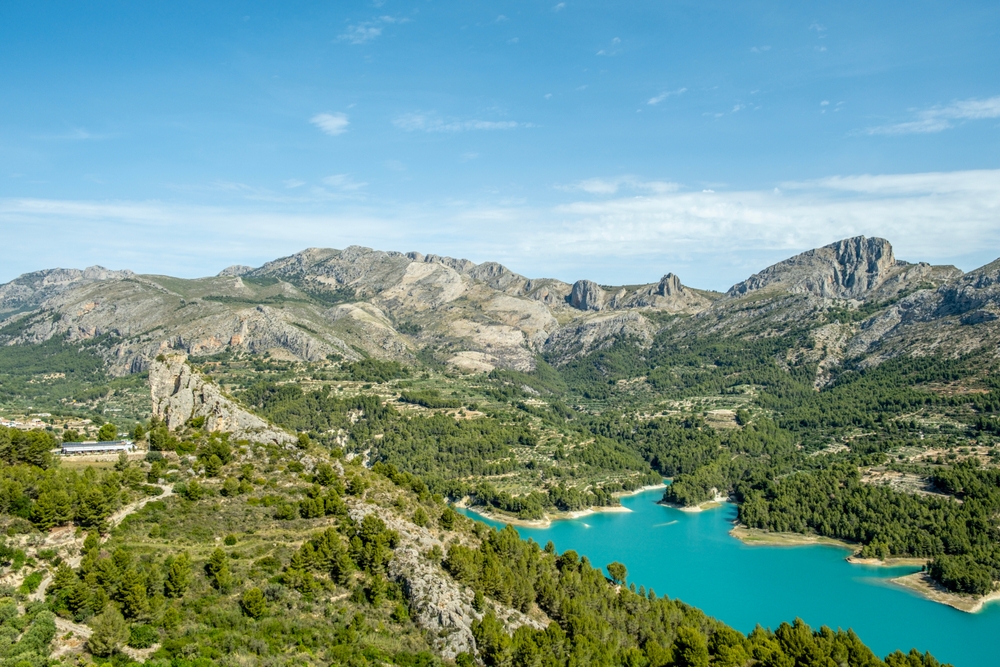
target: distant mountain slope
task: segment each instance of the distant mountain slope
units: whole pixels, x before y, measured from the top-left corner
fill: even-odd
[[[303,360],[319,360],[333,353],[352,360],[366,355],[411,361],[420,350],[433,347],[441,360],[464,370],[479,371],[501,366],[529,370],[552,335],[568,322],[581,322],[595,316],[597,310],[639,309],[694,313],[711,303],[704,295],[685,288],[672,274],[659,283],[614,291],[608,299],[593,297],[582,303],[568,298],[574,288],[557,280],[530,280],[494,263],[475,264],[467,260],[412,253],[383,252],[354,246],[343,250],[311,249],[267,263],[260,268],[230,267],[215,277],[192,280],[91,270],[68,274],[55,283],[56,272],[28,274],[2,287],[12,305],[33,311],[5,327],[6,343],[37,343],[59,335],[70,341],[107,337],[107,359],[115,374],[144,370],[153,356],[169,348],[195,355],[213,354],[228,349],[257,353],[287,354]]]
[[[963,272],[952,266],[932,266],[926,263],[912,264],[895,259],[892,247],[885,239],[860,236],[841,241],[797,255],[774,265],[733,286],[727,293],[732,298],[769,288],[779,288],[791,293],[801,293],[828,298],[865,300],[873,297],[885,299],[925,281],[939,284],[960,277]]]
[[[469,373],[499,368],[531,370],[540,354],[557,365],[624,339],[648,346],[656,335],[679,336],[701,335],[746,336],[774,335],[792,329],[815,330],[813,347],[801,353],[816,356],[827,370],[848,356],[872,356],[873,361],[935,345],[961,350],[993,339],[998,299],[994,264],[964,276],[954,267],[897,261],[888,240],[857,236],[801,254],[767,268],[736,285],[724,295],[687,288],[674,273],[647,285],[612,287],[581,279],[572,285],[555,279],[528,279],[499,264],[412,253],[388,252],[353,246],[341,250],[312,248],[258,267],[231,266],[214,277],[189,280],[101,269],[44,271],[26,275],[0,287],[0,303],[8,317],[0,333],[2,344],[35,344],[56,337],[70,342],[98,339],[112,374],[121,375],[146,370],[153,356],[170,349],[202,357],[227,350],[315,361],[334,355],[351,360],[369,356],[412,362],[432,359]],[[963,328],[934,342],[934,336],[957,323]]]
[[[25,274],[10,282],[0,286],[0,322],[17,313],[36,308],[48,298],[77,286],[97,281],[107,281],[118,280],[134,275],[131,271],[112,271],[99,266],[94,266],[83,270],[75,269],[51,269]]]

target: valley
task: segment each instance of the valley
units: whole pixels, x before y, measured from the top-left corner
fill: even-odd
[[[2,431],[0,450],[5,462],[0,499],[12,573],[53,578],[41,611],[79,622],[116,625],[114,612],[164,638],[149,660],[222,661],[240,633],[255,633],[246,595],[291,615],[243,662],[261,664],[304,645],[327,662],[537,664],[538,654],[554,650],[557,664],[703,664],[679,657],[689,649],[719,665],[769,664],[792,647],[791,632],[827,655],[850,653],[849,665],[882,664],[853,637],[791,624],[771,635],[720,608],[706,609],[746,637],[678,601],[609,585],[586,558],[594,549],[554,540],[564,554],[539,547],[545,529],[561,535],[573,525],[635,520],[637,498],[732,517],[749,542],[843,543],[867,562],[925,564],[924,579],[972,607],[996,590],[1000,575],[1000,390],[996,375],[1000,337],[1000,263],[972,271],[898,261],[886,240],[856,237],[789,258],[720,293],[690,288],[669,272],[657,283],[623,287],[522,277],[497,264],[365,249],[309,250],[256,267],[230,267],[215,277],[189,280],[98,269],[41,271],[0,286],[0,417],[31,425]],[[61,439],[92,437],[106,421],[141,445],[145,458],[78,470],[47,453]],[[106,546],[82,544],[84,565],[67,571],[70,552],[43,556],[45,531],[68,525],[109,535]],[[191,578],[191,594],[167,595],[161,581],[183,552],[207,574]],[[794,611],[756,621],[772,627],[800,616],[813,624],[864,625],[860,617]],[[102,522],[112,511],[165,488],[175,496],[153,501],[113,530]],[[453,507],[517,526],[538,545],[459,517]],[[920,653],[886,660],[889,666],[938,664]],[[128,607],[126,591],[143,580],[147,606]],[[101,599],[96,586],[107,560],[117,568]],[[625,562],[641,540],[645,526],[616,558]],[[572,589],[592,606],[577,608],[564,598]],[[924,651],[919,634],[893,633]],[[337,640],[320,639],[325,627],[337,628]],[[878,644],[880,656],[907,646]],[[684,592],[682,600],[700,606],[698,593]],[[643,626],[650,613],[663,624]]]

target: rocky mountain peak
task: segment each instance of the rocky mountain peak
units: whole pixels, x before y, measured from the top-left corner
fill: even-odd
[[[806,293],[828,298],[864,299],[870,292],[895,274],[897,270],[909,264],[895,260],[891,244],[883,238],[857,236],[805,252],[773,265],[731,288],[727,294],[732,297],[741,296],[760,289],[776,286],[793,293]]]
[[[574,308],[581,310],[598,311],[604,307],[605,297],[605,291],[596,283],[589,280],[578,280],[573,286],[568,299],[569,304]]]
[[[683,291],[683,286],[680,281],[679,277],[672,273],[666,273],[658,284],[656,292],[657,295],[666,297],[675,295]]]
[[[243,265],[233,265],[224,269],[217,274],[220,277],[236,277],[244,275],[254,270],[254,267]]]
[[[8,313],[23,311],[37,307],[45,300],[69,289],[82,285],[99,281],[118,280],[132,277],[136,274],[129,270],[112,270],[96,265],[82,270],[57,268],[23,274],[9,283],[0,285],[0,320]]]

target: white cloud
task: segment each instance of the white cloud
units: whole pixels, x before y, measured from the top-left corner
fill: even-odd
[[[368,185],[367,183],[354,181],[349,174],[337,174],[323,178],[322,182],[328,186],[344,192],[351,192],[359,190]]]
[[[375,39],[381,35],[382,31],[382,27],[372,22],[365,22],[360,24],[350,25],[345,32],[338,35],[338,40],[347,42],[351,44],[360,45]]]
[[[957,101],[945,106],[936,106],[916,112],[916,118],[909,121],[869,128],[864,132],[871,135],[894,135],[918,133],[935,133],[954,127],[953,121],[990,119],[1000,117],[1000,95],[985,99],[970,99]]]
[[[372,20],[349,25],[346,30],[337,37],[338,41],[341,41],[356,45],[364,44],[377,38],[382,35],[383,29],[382,24],[400,24],[409,22],[410,19],[394,17],[389,15],[384,15]]]
[[[557,189],[565,191],[581,191],[597,195],[606,195],[615,194],[622,189],[660,194],[676,191],[680,186],[676,183],[661,181],[644,181],[630,175],[624,175],[613,178],[592,178],[582,180],[570,185],[557,186]]]
[[[342,113],[319,113],[310,119],[310,122],[317,126],[320,130],[329,135],[334,136],[345,133],[349,124],[347,115]]]
[[[297,179],[287,179],[283,181],[283,183],[287,189],[294,189],[305,185],[305,182]]]
[[[475,119],[459,120],[446,120],[433,113],[416,112],[400,115],[392,121],[397,128],[407,131],[413,131],[451,133],[478,130],[506,130],[534,126],[529,123],[521,123],[514,121],[491,121]]]
[[[1000,169],[963,172],[833,177],[811,181],[783,183],[779,189],[721,192],[670,192],[660,195],[568,203],[553,209],[573,231],[574,250],[582,254],[628,256],[655,248],[669,248],[673,252],[711,248],[712,254],[745,250],[779,250],[798,251],[856,235],[883,236],[896,244],[899,256],[915,260],[941,261],[987,248],[1000,255],[1000,226],[995,223],[1000,204]],[[554,242],[558,235],[548,228],[540,234]],[[603,193],[614,194],[618,190],[607,186]]]
[[[620,51],[620,47],[622,40],[618,37],[614,37],[611,41],[609,47],[600,49],[596,55],[601,56],[616,56]]]
[[[565,188],[565,202],[555,205],[474,201],[379,203],[378,208],[341,188],[361,187],[347,174],[334,175],[323,187],[340,192],[299,205],[289,200],[263,202],[248,195],[242,205],[199,206],[157,202],[0,199],[0,220],[10,261],[1,266],[0,282],[23,272],[59,265],[80,266],[91,264],[184,276],[209,275],[232,263],[255,264],[311,246],[343,247],[354,243],[382,249],[408,249],[503,262],[525,275],[596,279],[608,283],[653,281],[668,270],[679,273],[687,284],[722,289],[778,259],[843,238],[861,234],[889,238],[899,258],[936,263],[986,262],[1000,255],[1000,169],[962,172],[840,176],[768,185],[757,190],[727,190],[710,183],[715,192],[692,191],[669,184],[643,189],[633,184],[659,183],[632,177],[589,179]],[[48,242],[38,245],[39,230],[44,230]],[[196,236],[203,241],[194,245],[186,240]]]
[[[554,12],[558,12],[566,8],[566,4],[565,2],[561,2],[552,7],[552,11]]]
[[[772,47],[768,45],[758,47],[757,46],[751,47],[750,52],[755,53],[763,53],[769,51]]]
[[[653,97],[648,100],[647,104],[654,106],[672,96],[676,96],[684,93],[688,90],[683,87],[673,91],[666,91],[662,92],[658,95]]]

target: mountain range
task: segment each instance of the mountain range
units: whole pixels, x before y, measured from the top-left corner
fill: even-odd
[[[955,267],[898,261],[888,240],[858,236],[799,254],[762,270],[722,293],[688,287],[673,273],[644,285],[607,286],[585,279],[571,284],[554,279],[524,277],[496,263],[350,246],[342,250],[311,248],[257,267],[231,266],[213,277],[186,279],[103,269],[52,269],[25,274],[0,287],[0,342],[7,345],[40,343],[52,339],[96,342],[111,374],[120,376],[148,370],[152,359],[169,349],[203,357],[228,350],[302,360],[378,358],[439,363],[468,373],[503,368],[528,371],[541,356],[556,366],[622,339],[647,345],[657,333],[680,337],[710,333],[735,336],[761,336],[805,327],[809,342],[796,352],[818,360],[817,384],[823,384],[827,370],[848,358],[870,365],[899,354],[960,353],[1000,341],[1000,260],[965,274]]]

